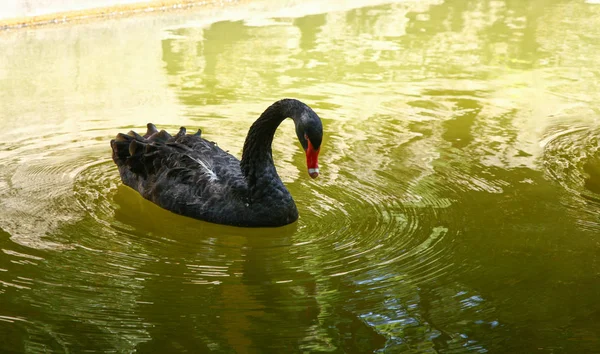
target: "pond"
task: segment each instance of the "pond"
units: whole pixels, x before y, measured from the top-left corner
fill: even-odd
[[[600,349],[600,56],[600,4],[578,0],[483,0],[357,1],[251,2],[80,23],[0,32],[0,119],[3,131],[0,143],[0,348],[2,352],[87,352],[386,353],[590,353]],[[295,199],[300,215],[298,222],[283,228],[251,229],[220,226],[179,216],[158,208],[121,183],[108,142],[119,132],[144,129],[148,121],[172,132],[185,125],[190,132],[201,127],[204,136],[239,157],[248,128],[267,106],[283,97],[296,97],[311,106],[323,119],[325,136],[320,158],[321,176],[311,180],[290,120],[281,124],[272,149],[278,172]]]

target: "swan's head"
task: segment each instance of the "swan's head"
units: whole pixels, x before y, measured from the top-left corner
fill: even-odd
[[[313,178],[316,178],[319,174],[318,157],[322,141],[323,133],[323,129],[321,121],[314,111],[309,109],[302,114],[301,119],[298,120],[296,126],[296,132],[299,140],[305,152],[306,156],[307,166],[309,175]]]

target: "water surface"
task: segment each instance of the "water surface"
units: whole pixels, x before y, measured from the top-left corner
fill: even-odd
[[[85,24],[0,33],[0,118],[3,133],[0,142],[0,352],[211,352],[264,353],[324,352],[441,353],[587,353],[600,351],[600,158],[599,154],[600,5],[577,0],[497,1],[426,1],[354,1],[336,5],[311,2],[278,4],[266,12],[264,2],[190,12],[175,12]],[[324,120],[326,135],[321,155],[321,177],[310,180],[290,121],[283,124],[273,144],[277,169],[296,200],[301,216],[297,223],[283,228],[250,230],[214,225],[178,216],[156,207],[122,184],[110,157],[109,140],[119,132],[143,128],[149,120],[168,130],[203,128],[204,135],[239,157],[247,128],[270,102],[292,96],[310,104]]]

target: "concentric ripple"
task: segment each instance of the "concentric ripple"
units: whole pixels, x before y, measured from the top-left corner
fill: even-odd
[[[600,230],[600,220],[598,216],[600,209],[600,128],[587,126],[557,126],[541,143],[544,148],[544,166],[549,177],[566,189],[568,193],[564,202],[579,220],[582,228],[593,230]]]
[[[0,227],[10,234],[14,241],[33,248],[70,248],[69,244],[58,243],[48,238],[52,233],[65,224],[74,222],[82,216],[82,211],[74,202],[72,195],[74,178],[81,169],[81,164],[87,163],[87,158],[79,152],[90,146],[88,138],[80,134],[73,136],[65,133],[42,136],[35,136],[5,144],[0,149],[6,151],[1,161],[4,167],[0,173],[1,184],[0,193],[0,203],[4,211],[0,216]]]
[[[426,255],[434,249],[424,246],[439,236],[438,232],[440,225],[436,223],[435,216],[439,211],[426,200],[421,200],[414,204],[410,202],[410,195],[404,198],[386,193],[386,189],[374,184],[370,181],[357,180],[350,171],[341,174],[337,182],[346,187],[342,190],[330,190],[337,188],[333,185],[315,186],[310,208],[304,214],[308,218],[313,214],[325,222],[302,224],[303,234],[318,236],[311,239],[312,247],[319,248],[328,247],[337,257],[333,259],[324,259],[324,275],[334,277],[346,274],[367,272],[371,269],[377,269],[382,272],[387,272],[382,266],[389,265],[395,267],[404,260],[410,264],[409,258],[419,253],[419,263],[430,257],[435,257],[435,254]],[[325,194],[328,190],[338,195],[343,195],[342,199],[333,200]]]

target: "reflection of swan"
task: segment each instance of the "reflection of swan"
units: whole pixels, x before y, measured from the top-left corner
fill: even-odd
[[[271,248],[275,247],[290,246],[292,242],[290,238],[295,234],[298,228],[298,223],[294,223],[273,229],[258,228],[244,229],[237,227],[214,224],[190,218],[182,218],[152,203],[147,202],[140,198],[136,198],[137,192],[123,185],[119,185],[115,192],[113,199],[114,205],[114,218],[117,229],[123,230],[134,238],[151,239],[162,242],[170,242],[173,246],[162,250],[162,255],[177,258],[189,251],[195,255],[199,252],[206,255],[214,253],[214,242],[210,239],[218,235],[219,245],[231,245],[241,243],[240,247],[250,240],[257,247]],[[178,243],[183,247],[174,247]],[[172,226],[176,224],[176,229]]]
[[[294,201],[277,174],[272,158],[271,145],[275,131],[284,118],[291,117],[294,121],[298,138],[306,153],[309,175],[314,178],[318,176],[318,156],[322,138],[322,122],[312,109],[298,100],[284,99],[272,104],[250,128],[244,146],[241,162],[209,141],[200,137],[200,132],[187,136],[183,127],[174,138],[164,131],[158,132],[154,125],[149,124],[147,133],[143,137],[132,131],[128,135],[120,134],[112,141],[113,159],[118,166],[123,183],[135,189],[145,198],[164,208],[176,213],[216,223],[240,226],[279,226],[288,224],[298,219],[298,213]]]

